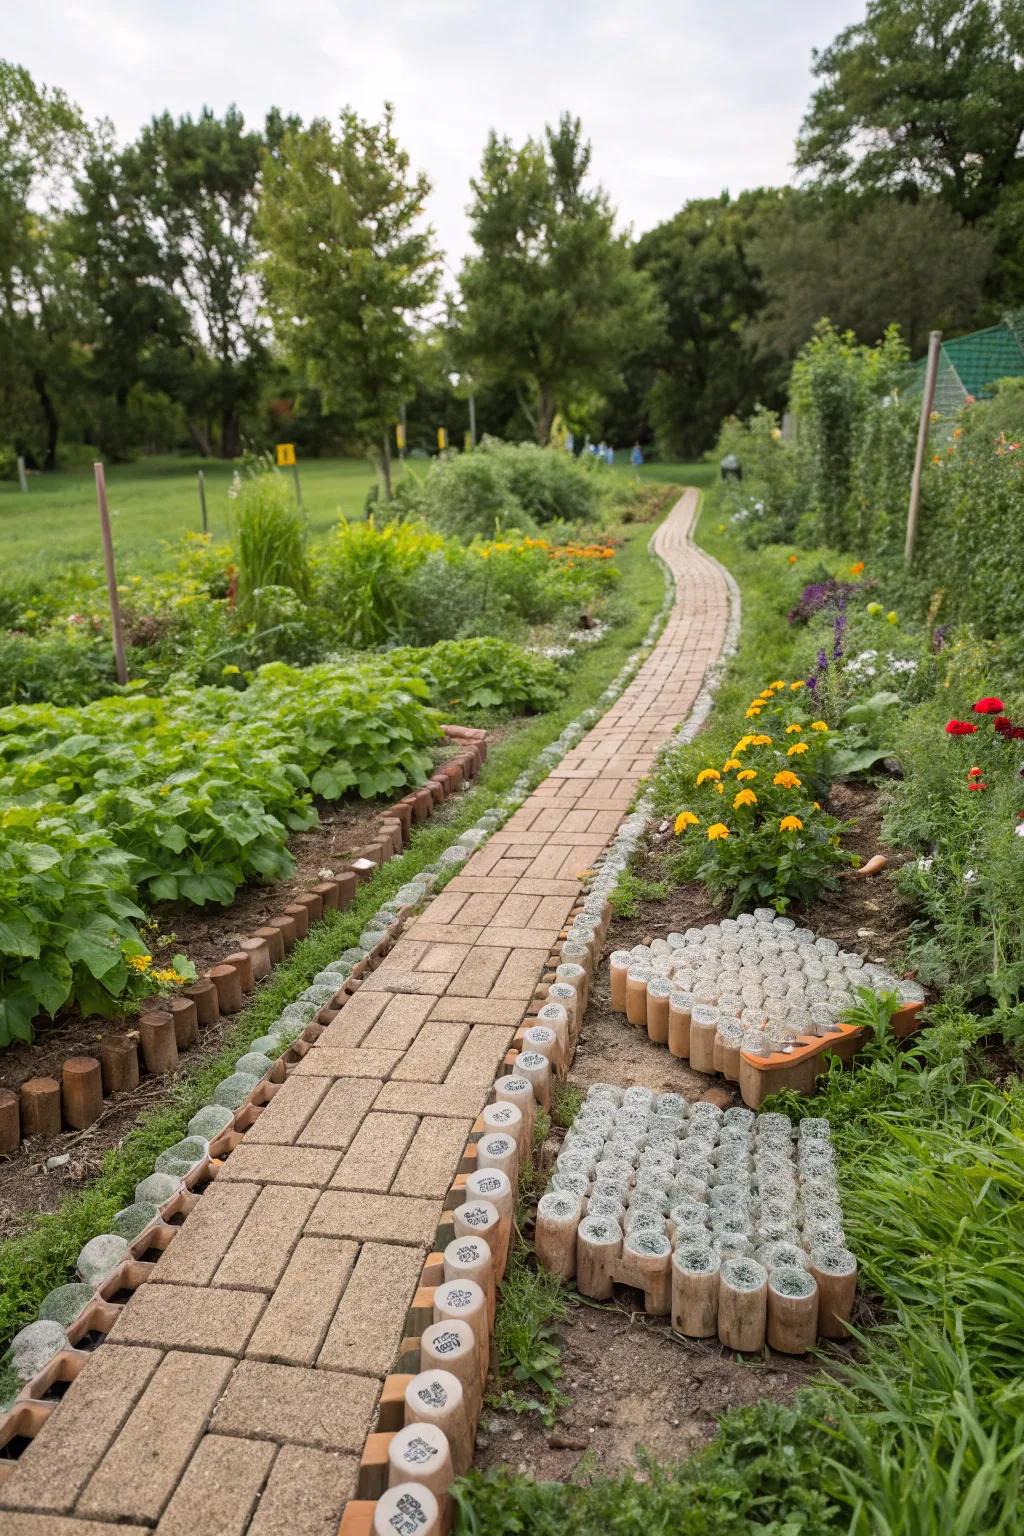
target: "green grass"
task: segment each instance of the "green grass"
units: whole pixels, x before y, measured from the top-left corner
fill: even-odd
[[[133,570],[154,569],[166,563],[163,544],[202,527],[197,485],[197,471],[205,475],[209,528],[215,539],[228,538],[228,488],[235,470],[234,463],[190,457],[156,456],[134,464],[108,466],[106,477],[116,556]],[[103,559],[92,469],[31,476],[29,494],[22,495],[16,481],[0,481],[0,539],[5,555],[5,570]],[[313,537],[329,531],[341,513],[351,520],[362,516],[366,495],[377,480],[370,466],[363,460],[325,459],[305,461],[299,465],[304,505]],[[701,485],[709,483],[710,465],[666,463],[643,465],[640,480]],[[621,478],[635,475],[630,465],[621,463],[613,472]],[[427,461],[420,461],[409,472],[424,474]],[[395,483],[403,471],[395,465]],[[291,470],[283,472],[291,484]]]
[[[330,914],[294,951],[241,1015],[222,1049],[187,1073],[162,1106],[143,1115],[121,1144],[107,1153],[100,1176],[84,1190],[65,1200],[56,1211],[32,1218],[24,1232],[0,1244],[0,1344],[36,1316],[39,1304],[50,1290],[67,1281],[80,1248],[90,1237],[108,1229],[112,1214],[131,1201],[135,1183],[151,1171],[157,1154],[182,1136],[186,1124],[251,1041],[259,1035],[324,965],[356,940],[368,917],[417,871],[433,861],[455,838],[501,797],[524,770],[533,769],[539,751],[559,735],[564,726],[595,702],[643,637],[664,593],[661,566],[647,555],[650,525],[626,527],[619,560],[635,598],[630,617],[579,659],[572,669],[566,697],[558,710],[519,724],[492,750],[475,787],[414,832],[411,847],[402,857],[391,860],[360,892],[356,903],[343,914]]]
[[[134,569],[158,567],[166,561],[162,544],[202,527],[196,473],[204,471],[210,532],[218,539],[228,538],[229,487],[236,465],[225,461],[159,456],[133,464],[108,466],[106,478],[116,556]],[[7,569],[77,560],[100,561],[102,554],[94,480],[90,471],[32,475],[28,495],[22,495],[16,482],[0,482],[0,535]],[[367,493],[376,479],[366,461],[341,459],[308,460],[299,465],[304,506],[314,535],[329,531],[341,512],[348,518],[361,518]],[[291,470],[282,471],[291,482]]]

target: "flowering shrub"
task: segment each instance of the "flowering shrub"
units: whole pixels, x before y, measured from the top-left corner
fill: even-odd
[[[561,673],[553,661],[494,637],[441,642],[426,649],[403,648],[390,653],[389,660],[405,674],[419,675],[435,703],[462,716],[483,712],[536,713],[555,707],[565,691]]]
[[[745,712],[753,724],[721,765],[707,764],[696,773],[686,805],[677,812],[673,828],[681,843],[675,871],[684,877],[700,879],[716,897],[731,895],[733,913],[757,901],[783,911],[794,901],[807,903],[825,888],[834,887],[837,869],[854,858],[840,847],[843,825],[823,810],[819,798],[829,781],[831,744],[827,723],[808,714],[803,679],[788,684],[779,678],[766,686]]]

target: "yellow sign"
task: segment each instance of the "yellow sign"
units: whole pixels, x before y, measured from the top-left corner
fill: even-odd
[[[406,433],[404,424],[398,423],[395,427],[395,431],[396,445],[399,452],[404,451],[406,444]]]
[[[296,464],[295,444],[291,443],[277,443],[276,448],[276,463],[278,467],[290,467]]]
[[[437,432],[437,443],[439,451],[445,451],[448,445],[447,432],[445,427],[438,427]]]

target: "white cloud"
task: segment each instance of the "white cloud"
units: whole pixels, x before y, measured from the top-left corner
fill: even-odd
[[[858,0],[676,0],[547,0],[425,0],[392,0],[388,5],[335,0],[173,0],[97,0],[72,8],[63,0],[36,0],[31,7],[4,0],[3,55],[27,67],[39,81],[61,86],[92,116],[109,116],[125,138],[158,110],[179,114],[236,102],[250,120],[259,120],[272,104],[301,116],[332,115],[346,103],[375,116],[385,98],[395,102],[399,134],[416,164],[426,168],[435,184],[429,213],[454,267],[469,245],[464,211],[487,131],[493,127],[518,142],[567,109],[579,115],[594,146],[594,168],[627,223],[640,231],[672,215],[687,198],[790,180],[794,139],[812,87],[809,55],[862,12]]]

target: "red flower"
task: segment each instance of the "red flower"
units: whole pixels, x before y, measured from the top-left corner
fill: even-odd
[[[1000,714],[993,722],[993,726],[996,732],[1002,735],[1007,735],[1012,728],[1012,722],[1006,715]]]
[[[975,713],[1001,715],[1005,707],[1002,701],[995,697],[984,697],[975,702],[972,708]]]
[[[974,766],[968,771],[967,778],[970,779],[981,777],[983,770],[978,766]]]
[[[947,724],[945,728],[946,733],[952,735],[964,735],[976,733],[978,728],[975,724],[968,722],[956,720],[950,720]]]
[[[980,780],[975,780],[967,784],[968,791],[983,791],[988,789],[988,786]]]

